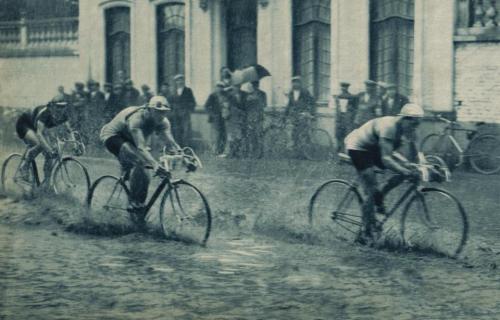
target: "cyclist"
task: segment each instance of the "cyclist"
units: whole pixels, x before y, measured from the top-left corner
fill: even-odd
[[[47,105],[38,106],[32,111],[21,114],[16,123],[16,131],[18,136],[29,148],[26,153],[25,160],[20,167],[20,174],[22,179],[29,183],[29,166],[42,151],[45,158],[44,167],[44,171],[45,177],[49,177],[53,162],[57,155],[56,149],[51,146],[49,142],[48,129],[54,128],[64,124],[74,139],[68,116],[67,109],[68,103],[63,95],[58,95],[51,100]]]
[[[170,123],[166,116],[167,112],[171,110],[165,97],[161,96],[154,96],[144,106],[128,107],[121,111],[109,122],[101,128],[100,138],[107,150],[113,154],[118,160],[121,166],[123,175],[126,180],[130,180],[130,197],[129,210],[135,214],[139,220],[139,222],[143,222],[145,210],[144,209],[150,179],[145,169],[144,165],[151,165],[156,173],[166,173],[160,163],[156,161],[151,152],[149,145],[150,139],[153,134],[157,134],[163,142],[169,145],[170,150],[177,151],[181,150],[179,146],[172,136]]]
[[[358,238],[360,242],[365,243],[372,240],[375,233],[381,232],[380,227],[377,223],[375,211],[381,214],[385,214],[383,198],[386,193],[400,184],[406,178],[416,179],[421,176],[413,163],[395,153],[405,141],[416,156],[415,132],[424,114],[423,110],[418,104],[407,103],[397,116],[389,116],[372,119],[350,133],[345,140],[346,149],[351,160],[358,173],[365,196],[362,211],[363,228]],[[388,169],[398,174],[390,179],[384,187],[378,189],[374,168]]]

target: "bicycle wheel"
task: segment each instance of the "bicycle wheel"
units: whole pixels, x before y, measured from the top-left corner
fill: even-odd
[[[301,148],[303,151],[304,157],[309,160],[315,161],[328,160],[333,158],[334,150],[333,142],[329,134],[326,130],[320,129],[312,129],[309,143],[307,143]]]
[[[95,214],[96,218],[101,222],[125,226],[129,226],[132,222],[131,217],[127,209],[129,202],[129,191],[126,185],[119,179],[113,176],[103,176],[96,180],[90,188],[87,198],[87,206],[91,213]]]
[[[454,170],[460,162],[460,154],[452,142],[448,135],[430,134],[423,139],[421,145],[421,151],[426,155],[432,155],[436,156],[445,161],[446,164],[449,170]]]
[[[288,135],[286,129],[276,126],[272,126],[265,130],[263,139],[264,147],[264,152],[263,157],[271,159],[276,159],[286,157],[288,152]]]
[[[208,202],[199,189],[187,182],[181,180],[173,183],[169,189],[163,195],[160,208],[160,224],[165,235],[168,239],[172,239],[205,245],[209,237],[211,229],[211,213]]]
[[[11,154],[4,162],[2,166],[1,178],[2,190],[7,193],[20,194],[18,193],[32,192],[39,184],[38,176],[35,162],[33,161],[31,166],[29,166],[28,174],[26,179],[22,179],[21,174],[19,169],[22,162],[23,162],[23,158],[21,154]]]
[[[347,181],[335,179],[327,182],[320,186],[313,195],[310,201],[308,214],[309,222],[314,232],[321,236],[331,236],[345,240],[354,240],[358,234],[362,225],[362,198],[357,188]]]
[[[423,249],[431,249],[435,251],[451,257],[455,257],[461,253],[467,241],[469,225],[466,213],[463,207],[457,198],[445,190],[437,188],[429,187],[416,192],[414,197],[408,202],[403,212],[401,219],[401,233],[403,241],[408,245]]]
[[[483,174],[493,174],[500,171],[500,140],[496,136],[488,134],[478,136],[471,141],[468,148],[467,153],[472,168],[476,171]]]
[[[56,194],[65,194],[75,198],[84,200],[88,192],[90,184],[90,180],[88,172],[84,165],[77,160],[70,157],[66,157],[56,165],[52,173],[51,184]]]

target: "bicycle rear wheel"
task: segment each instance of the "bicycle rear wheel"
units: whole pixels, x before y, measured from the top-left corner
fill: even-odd
[[[469,158],[470,163],[473,169],[478,172],[484,174],[493,174],[500,171],[500,139],[493,135],[488,134],[484,134],[476,137],[471,141],[467,151],[467,155]]]
[[[264,158],[273,159],[277,159],[286,157],[288,152],[288,135],[286,129],[279,127],[275,126],[271,126],[265,130],[263,139],[264,149],[263,153]]]
[[[163,195],[160,208],[160,223],[165,236],[169,239],[173,239],[198,244],[205,245],[209,237],[211,229],[211,212],[207,200],[200,190],[191,184],[182,180],[173,183],[169,189]]]
[[[311,129],[310,141],[304,145],[302,149],[305,158],[309,160],[315,161],[328,160],[333,158],[334,150],[333,142],[329,134],[326,130],[320,129]]]
[[[430,249],[454,258],[461,253],[467,241],[469,227],[466,213],[459,200],[447,191],[442,189],[429,187],[421,189],[415,195],[407,204],[403,212],[401,219],[401,233],[403,241],[408,245],[425,250]]]
[[[335,179],[327,182],[320,186],[313,195],[310,201],[308,214],[309,222],[315,233],[321,237],[332,237],[350,241],[355,239],[358,235],[362,225],[362,199],[360,194],[356,187],[346,181]]]
[[[26,192],[32,192],[40,183],[38,179],[38,176],[36,167],[36,163],[33,161],[29,167],[28,174],[24,180],[21,175],[20,168],[23,161],[23,155],[15,153],[10,155],[4,162],[2,166],[1,179],[2,191],[7,193],[18,194],[22,194]]]
[[[129,200],[129,192],[127,186],[119,179],[113,176],[103,176],[96,180],[90,188],[87,198],[87,204],[88,208],[98,222],[129,227],[132,221],[128,210]]]
[[[51,184],[56,194],[65,194],[77,199],[84,201],[90,186],[90,180],[88,172],[84,165],[77,160],[70,157],[67,157],[57,164],[52,173]]]

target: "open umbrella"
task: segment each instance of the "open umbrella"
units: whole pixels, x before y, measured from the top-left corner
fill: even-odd
[[[240,85],[249,82],[258,81],[263,78],[271,75],[269,71],[264,67],[258,64],[239,70],[235,70],[232,74],[232,85]]]

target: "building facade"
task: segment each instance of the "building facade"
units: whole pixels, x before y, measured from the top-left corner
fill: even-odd
[[[198,104],[202,104],[219,79],[220,68],[225,65],[233,69],[256,63],[264,65],[273,75],[262,80],[261,88],[268,93],[268,105],[278,108],[285,106],[285,92],[293,75],[300,74],[318,102],[322,126],[333,132],[333,105],[331,101],[341,81],[349,81],[353,92],[361,91],[365,79],[395,83],[403,93],[429,110],[439,112],[457,111],[459,120],[500,122],[500,30],[496,13],[500,5],[494,1],[454,0],[136,0],[87,0],[83,1],[53,0],[44,2],[43,7],[63,2],[78,6],[78,10],[51,10],[67,16],[48,17],[10,16],[16,20],[0,22],[0,106],[30,106],[45,102],[55,94],[55,89],[60,83],[70,88],[73,82],[92,79],[105,83],[115,81],[121,71],[138,85],[147,84],[152,88],[157,88],[178,73],[184,73],[189,86],[193,88]],[[205,125],[201,114],[193,127]],[[454,109],[456,99],[462,101],[460,108]]]

